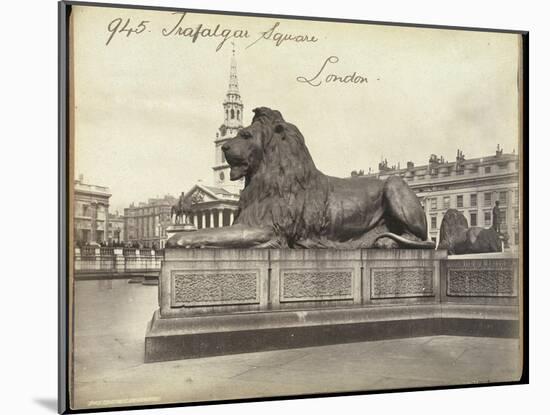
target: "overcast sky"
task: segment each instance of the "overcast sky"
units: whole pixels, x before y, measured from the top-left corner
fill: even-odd
[[[377,169],[381,157],[387,158],[390,165],[412,160],[417,164],[426,164],[431,152],[453,161],[459,147],[467,158],[493,154],[498,142],[507,153],[518,149],[518,98],[517,83],[519,38],[515,35],[459,31],[212,15],[186,14],[180,27],[211,29],[248,30],[248,38],[233,39],[235,43],[240,91],[245,108],[245,125],[251,121],[253,107],[266,106],[280,110],[285,118],[299,127],[318,168],[327,174],[347,177],[352,169]],[[74,10],[75,177],[83,173],[86,182],[108,186],[112,193],[110,211],[121,210],[130,204],[168,193],[175,195],[188,190],[196,181],[211,184],[215,134],[223,121],[222,103],[228,86],[232,38],[216,50],[224,38],[212,37],[165,36],[182,16],[162,12],[76,6]],[[316,42],[284,42],[278,46],[273,39],[262,39],[249,46],[278,22],[275,32],[315,36]],[[131,20],[127,28],[138,28],[141,20],[149,21],[141,34],[115,33],[107,46],[109,24],[116,18],[123,19],[117,29],[122,29],[127,18]],[[355,73],[368,79],[368,83],[324,83],[327,74],[346,75]],[[315,87],[297,80],[298,76],[313,79],[330,56],[338,57],[338,63],[328,63],[319,78],[324,82]]]

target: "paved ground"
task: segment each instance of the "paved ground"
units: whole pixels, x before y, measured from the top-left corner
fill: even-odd
[[[440,336],[358,343],[214,357],[148,364],[143,364],[144,340],[146,325],[157,306],[157,287],[128,284],[125,280],[115,281],[82,281],[77,283],[76,291],[75,388],[75,408],[90,408],[106,406],[212,400],[344,391],[353,391],[516,380],[520,375],[519,344],[518,340],[446,336]]]

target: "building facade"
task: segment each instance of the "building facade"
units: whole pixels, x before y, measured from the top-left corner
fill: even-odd
[[[109,217],[108,230],[109,231],[108,235],[110,243],[118,245],[118,244],[122,244],[125,240],[124,229],[124,216],[120,215],[118,211],[114,213],[109,213]]]
[[[487,228],[492,225],[492,210],[497,200],[499,202],[501,231],[508,239],[509,246],[518,246],[520,239],[520,228],[519,157],[515,153],[507,154],[498,146],[495,154],[485,157],[466,159],[463,153],[458,149],[455,161],[448,162],[441,156],[431,155],[427,165],[417,166],[408,161],[406,168],[390,167],[386,161],[380,162],[378,173],[366,174],[384,179],[392,175],[400,175],[419,198],[426,214],[429,238],[434,242],[439,243],[439,231],[444,214],[451,208],[458,210],[466,217],[469,225]],[[352,172],[352,176],[363,174]]]
[[[83,175],[79,175],[78,179],[74,181],[74,211],[73,215],[74,221],[74,239],[77,246],[95,243],[100,244],[105,244],[109,243],[109,201],[111,194],[108,187],[85,183]]]
[[[171,223],[171,210],[173,205],[177,202],[176,198],[170,195],[167,195],[162,198],[151,198],[146,202],[141,202],[137,205],[131,204],[130,207],[124,209],[124,223],[123,232],[126,244],[135,245],[146,248],[164,248],[165,243],[167,238],[166,229]]]

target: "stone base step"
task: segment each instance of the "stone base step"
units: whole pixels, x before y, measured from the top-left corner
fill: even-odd
[[[439,335],[515,338],[519,338],[519,321],[516,306],[460,305],[414,305],[412,306],[359,307],[318,310],[264,312],[192,317],[161,318],[158,309],[148,326],[145,341],[145,362],[155,362],[231,354],[378,340]]]

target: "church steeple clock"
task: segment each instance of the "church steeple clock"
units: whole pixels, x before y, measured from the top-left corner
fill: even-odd
[[[225,142],[234,137],[243,126],[243,106],[238,86],[237,69],[235,54],[234,43],[232,53],[230,64],[230,68],[229,85],[223,105],[224,115],[224,122],[219,128],[219,133],[216,134],[215,147],[215,166],[213,167],[214,175],[214,184],[234,193],[238,193],[242,189],[244,184],[242,180],[237,182],[230,182],[229,175],[230,168],[226,161],[221,147]]]

